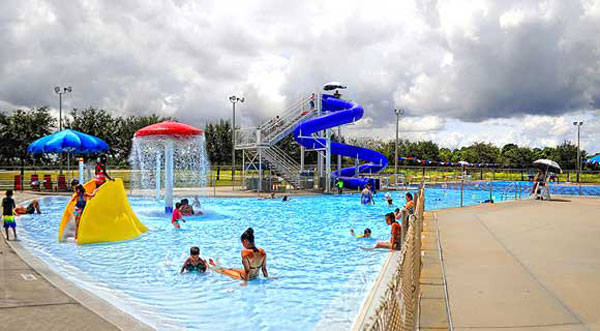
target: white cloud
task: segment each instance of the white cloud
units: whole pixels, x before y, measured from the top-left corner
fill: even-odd
[[[570,116],[600,107],[600,5],[598,1],[523,0],[495,1],[442,0],[365,2],[356,0],[286,2],[268,1],[112,1],[84,0],[79,1],[9,0],[0,3],[0,109],[49,105],[56,108],[57,101],[52,89],[55,85],[72,85],[74,90],[64,100],[65,108],[95,105],[122,114],[145,114],[154,112],[174,116],[193,125],[231,116],[231,106],[227,98],[233,94],[247,97],[238,112],[242,123],[250,125],[274,116],[301,95],[317,90],[324,81],[339,80],[350,86],[344,96],[365,106],[365,119],[354,128],[348,127],[349,133],[389,137],[394,133],[393,109],[400,106],[408,110],[401,122],[401,131],[412,138],[435,139],[440,143],[455,146],[482,139],[499,143],[512,141],[530,145],[561,142],[573,130],[569,126]],[[594,137],[586,137],[586,144],[599,147]]]

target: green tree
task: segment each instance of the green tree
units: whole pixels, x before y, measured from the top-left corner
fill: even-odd
[[[175,121],[175,119],[168,117],[161,117],[157,115],[139,116],[132,115],[127,117],[114,116],[106,110],[93,107],[89,107],[83,110],[75,108],[70,113],[71,118],[66,121],[65,127],[95,136],[106,141],[110,148],[109,155],[109,161],[114,165],[122,167],[127,166],[129,156],[131,152],[132,144],[132,140],[136,131],[146,126],[165,121]]]
[[[32,155],[27,153],[27,148],[33,141],[49,134],[53,131],[56,121],[51,115],[49,109],[46,107],[33,108],[29,110],[15,110],[12,115],[4,115],[0,116],[0,138],[2,142],[0,149],[3,162],[10,164],[21,164],[22,172],[26,162],[32,159]]]
[[[439,159],[442,161],[447,162],[452,161],[453,157],[453,152],[451,149],[447,148],[440,148],[439,151]]]
[[[577,151],[577,146],[569,141],[564,141],[562,144],[556,147],[550,157],[550,158],[558,163],[564,169],[576,169]],[[585,150],[581,150],[580,155],[581,159],[585,158],[586,154]]]
[[[221,166],[231,160],[232,136],[231,126],[230,122],[222,119],[216,123],[208,123],[205,128],[205,134],[207,153],[211,164],[217,166],[217,180],[220,180],[220,174]]]
[[[163,117],[156,115],[136,116],[132,115],[127,117],[119,117],[114,120],[114,137],[112,140],[111,150],[112,156],[118,166],[126,167],[127,166],[132,147],[132,140],[136,131],[150,125],[166,121],[177,121],[171,117]]]

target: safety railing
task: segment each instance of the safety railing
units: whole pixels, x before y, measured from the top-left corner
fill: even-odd
[[[359,329],[370,331],[407,330],[415,330],[417,325],[419,302],[421,263],[421,238],[424,210],[424,185],[421,184],[416,200],[414,215],[410,215],[408,219],[408,229],[400,253],[398,263],[383,295],[380,299],[372,315],[367,317]]]
[[[257,138],[257,128],[241,128],[235,130],[235,148],[239,149],[244,148],[255,147],[258,142]]]
[[[296,188],[298,188],[300,184],[299,178],[300,172],[300,166],[288,155],[276,146],[271,146],[271,147],[263,149],[263,155],[267,160],[283,178]]]
[[[318,94],[312,94],[309,96],[303,97],[293,103],[282,113],[268,120],[257,127],[251,128],[243,128],[237,129],[235,134],[236,138],[235,143],[235,148],[252,148],[258,145],[267,146],[274,145],[293,131],[298,124],[316,115]]]
[[[313,116],[316,112],[318,95],[312,94],[309,96],[300,98],[300,99],[291,105],[281,114],[267,121],[259,126],[259,129],[261,133],[261,142],[271,145],[275,144],[294,130],[298,124]]]

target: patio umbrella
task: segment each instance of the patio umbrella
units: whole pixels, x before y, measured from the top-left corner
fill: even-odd
[[[457,164],[461,166],[467,167],[465,166],[470,166],[470,163],[466,161],[459,161]]]
[[[110,149],[105,141],[96,137],[70,129],[65,129],[65,130],[40,138],[31,143],[27,149],[28,153],[34,154],[63,153],[63,152],[67,153],[68,159],[68,171],[70,170],[69,165],[70,157],[70,153],[76,152],[75,153],[87,154],[98,153]]]
[[[588,163],[596,165],[600,164],[600,154],[598,154],[594,156],[585,160],[585,163]]]
[[[550,169],[561,174],[562,170],[560,166],[557,162],[556,162],[552,160],[546,159],[539,159],[533,162],[533,164],[539,168],[548,170]]]

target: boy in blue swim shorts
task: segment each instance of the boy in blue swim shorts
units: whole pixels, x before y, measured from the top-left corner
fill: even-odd
[[[16,227],[14,212],[14,208],[16,208],[15,202],[12,198],[13,194],[13,190],[6,190],[6,197],[2,200],[3,214],[3,226],[5,230],[7,242],[9,239],[9,228],[12,228],[15,242],[17,240]]]

